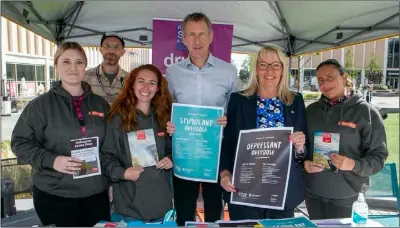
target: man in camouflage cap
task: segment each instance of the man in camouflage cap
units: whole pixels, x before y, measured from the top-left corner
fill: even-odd
[[[87,70],[85,78],[85,81],[91,85],[93,92],[103,97],[107,102],[112,103],[120,92],[120,91],[124,84],[124,79],[130,74],[125,71],[119,66],[119,62],[120,58],[124,55],[125,51],[125,45],[124,41],[120,36],[116,35],[109,35],[103,34],[100,44],[100,51],[103,56],[103,61],[101,64],[94,68]]]

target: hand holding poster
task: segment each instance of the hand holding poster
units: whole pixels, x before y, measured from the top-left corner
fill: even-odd
[[[233,177],[232,182],[235,187],[237,192],[231,194],[231,203],[236,204],[263,208],[276,209],[282,209],[284,208],[292,158],[292,143],[289,142],[288,137],[293,131],[293,127],[279,127],[277,128],[266,128],[250,130],[244,130],[240,131],[234,166]]]
[[[216,123],[217,119],[223,115],[224,108],[180,104],[174,103],[172,110],[172,122],[175,126],[175,132],[173,136],[172,143],[174,167],[174,175],[183,179],[216,183],[218,179],[219,159],[222,136],[222,127]]]

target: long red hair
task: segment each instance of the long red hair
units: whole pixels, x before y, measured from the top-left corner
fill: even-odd
[[[159,124],[163,130],[166,130],[166,123],[170,120],[171,116],[172,104],[172,97],[168,89],[168,84],[166,79],[162,75],[158,68],[151,64],[146,64],[138,67],[132,70],[130,74],[125,80],[123,88],[122,87],[121,92],[111,106],[108,117],[108,121],[110,121],[114,115],[119,115],[121,119],[121,129],[127,132],[132,131],[136,131],[138,124],[137,120],[136,107],[138,100],[135,94],[134,89],[134,84],[138,75],[140,71],[145,70],[150,71],[157,75],[158,83],[158,90],[154,96],[151,101],[151,105],[155,108],[155,116]]]

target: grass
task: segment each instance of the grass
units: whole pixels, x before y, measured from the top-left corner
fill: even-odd
[[[318,99],[320,97],[321,93],[319,92],[313,92],[307,91],[303,91],[303,96],[304,100]]]
[[[399,171],[399,113],[392,113],[394,114],[389,114],[387,119],[384,122],[386,132],[387,140],[389,155],[387,159],[387,163],[391,163],[392,162],[396,163],[396,166]]]
[[[31,199],[33,198],[32,193],[33,192],[28,192],[24,193],[20,193],[15,195],[15,199]]]

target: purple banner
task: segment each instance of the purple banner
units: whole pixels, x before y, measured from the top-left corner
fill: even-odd
[[[185,59],[188,55],[187,49],[182,42],[183,33],[181,26],[182,21],[178,20],[158,19],[153,19],[152,63],[164,74],[168,66]],[[213,40],[210,46],[210,48],[212,55],[225,61],[230,63],[231,59],[231,51],[233,32],[233,24],[212,24],[213,34]]]

